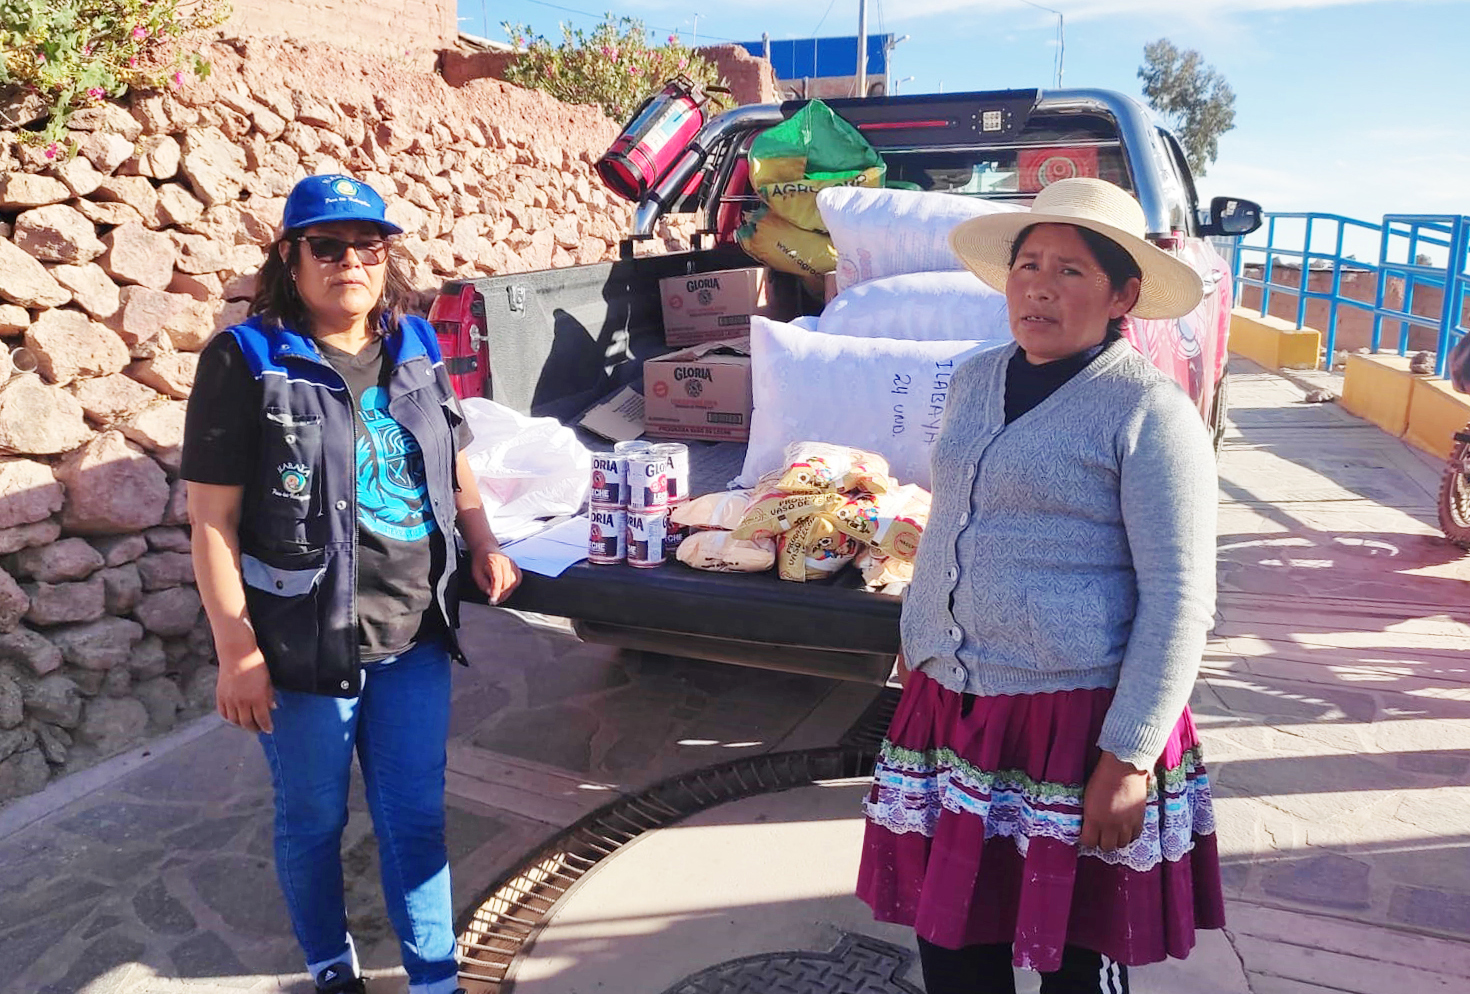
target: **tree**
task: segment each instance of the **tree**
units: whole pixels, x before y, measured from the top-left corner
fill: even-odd
[[[1180,141],[1190,168],[1196,177],[1202,176],[1217,157],[1219,137],[1233,128],[1235,119],[1233,90],[1218,71],[1204,62],[1200,52],[1193,50],[1181,50],[1164,38],[1147,44],[1144,50],[1144,63],[1136,73],[1143,82],[1143,93],[1151,107],[1166,118]]]

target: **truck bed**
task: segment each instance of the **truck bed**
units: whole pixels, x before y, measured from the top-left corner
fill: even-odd
[[[780,580],[775,573],[731,574],[695,570],[673,560],[661,568],[643,569],[622,564],[602,565],[583,561],[555,578],[526,573],[521,586],[503,606],[511,609],[570,618],[578,634],[586,640],[634,649],[875,683],[885,682],[899,648],[900,598],[863,589],[859,573],[849,568],[827,582],[797,583]],[[724,489],[727,481],[739,473],[746,449],[743,444],[691,442],[691,491],[697,495]],[[485,597],[467,583],[464,599],[484,603]]]

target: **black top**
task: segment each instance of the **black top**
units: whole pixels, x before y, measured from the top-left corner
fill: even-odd
[[[1033,364],[1027,361],[1025,350],[1019,348],[1008,362],[1004,391],[1005,423],[1008,425],[1039,405],[1064,384],[1088,366],[1117,336],[1110,333],[1101,344],[1068,357],[1040,364]]]
[[[386,385],[392,367],[379,339],[374,339],[356,356],[317,342],[323,357],[346,381],[354,407],[356,465],[347,469],[356,477],[358,506],[357,619],[362,661],[369,662],[402,653],[445,625],[433,605],[433,588],[444,566],[438,544],[430,539],[437,526],[427,504],[427,483],[422,456],[414,439],[388,414]],[[192,417],[187,421],[182,476],[190,481],[223,485],[248,485],[259,442],[260,386],[250,374],[236,339],[227,335],[202,353],[189,403]],[[471,437],[463,424],[456,446],[462,449]]]

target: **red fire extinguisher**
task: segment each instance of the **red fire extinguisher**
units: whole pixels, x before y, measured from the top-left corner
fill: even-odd
[[[434,299],[427,319],[435,329],[441,353],[455,393],[459,398],[484,397],[489,373],[488,353],[486,346],[488,339],[484,301],[472,283],[450,284]]]
[[[657,93],[647,99],[613,144],[595,166],[608,190],[628,200],[636,202],[641,201],[666,173],[705,123],[704,108],[711,96],[703,87],[682,75],[670,81]]]

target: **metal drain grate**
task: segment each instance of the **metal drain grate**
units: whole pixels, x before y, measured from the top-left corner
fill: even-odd
[[[500,994],[513,959],[560,899],[588,872],[644,832],[671,825],[693,814],[726,802],[825,781],[870,776],[886,720],[877,706],[890,696],[886,713],[890,718],[898,696],[886,690],[843,738],[843,745],[831,748],[778,753],[743,758],[667,779],[632,797],[620,799],[594,811],[536,850],[519,867],[492,884],[485,896],[458,926],[461,980],[469,994]],[[870,729],[880,720],[884,721],[875,739]]]
[[[839,741],[840,746],[863,750],[876,755],[898,707],[902,691],[896,687],[885,687]]]

